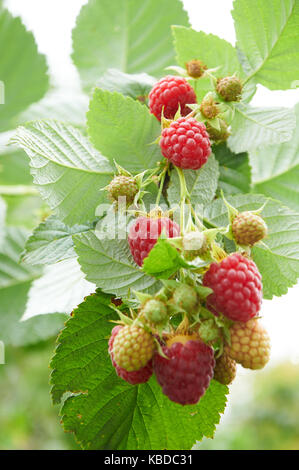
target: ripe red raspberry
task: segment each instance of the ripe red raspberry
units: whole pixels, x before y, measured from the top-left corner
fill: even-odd
[[[209,304],[215,308],[215,310],[234,321],[246,322],[258,314],[261,306],[262,298],[262,287],[261,276],[256,265],[253,261],[246,258],[239,253],[233,253],[219,263],[212,263],[205,275],[203,281],[204,286],[209,287],[215,291],[208,298]]]
[[[144,258],[146,258],[156,243],[164,228],[166,235],[170,238],[178,237],[180,234],[180,229],[178,225],[170,219],[166,217],[156,218],[142,217],[137,219],[131,227],[128,236],[128,241],[132,255],[137,265],[142,266]]]
[[[224,385],[228,385],[232,383],[236,376],[236,372],[237,368],[235,360],[231,359],[226,351],[224,351],[222,355],[216,360],[216,365],[214,371],[214,379],[218,381],[220,383]]]
[[[181,116],[185,116],[192,111],[185,105],[189,104],[196,103],[196,95],[193,89],[190,85],[184,78],[175,76],[166,76],[159,81],[152,89],[149,95],[149,104],[150,112],[156,116],[158,120],[161,120],[162,108],[164,117],[168,119],[173,119],[180,105]]]
[[[156,353],[154,357],[154,369],[158,382],[162,388],[164,394],[171,400],[182,405],[191,404],[196,404],[204,394],[208,387],[213,376],[213,371],[215,364],[213,349],[202,342],[197,340],[187,340],[184,345],[182,342],[173,342],[170,347],[164,346],[162,348],[167,359]]]
[[[124,326],[117,334],[114,340],[113,351],[114,360],[118,365],[129,372],[135,371],[145,367],[152,358],[155,350],[155,343],[152,335],[139,326],[133,324],[129,326]]]
[[[163,156],[171,161],[174,165],[183,169],[189,169],[198,170],[206,163],[211,153],[211,145],[205,125],[202,123],[197,121],[193,118],[180,118],[162,131],[162,136],[160,141],[160,145]]]
[[[261,323],[255,318],[244,324],[237,322],[230,328],[231,344],[227,349],[229,356],[245,368],[254,369],[252,370],[262,369],[268,362],[270,358],[270,352],[271,348],[269,335]]]
[[[113,350],[114,340],[116,336],[123,327],[119,325],[113,328],[109,342],[109,352],[111,359],[113,365],[115,369],[118,376],[132,385],[135,385],[147,382],[152,375],[153,371],[152,360],[150,360],[146,366],[136,371],[129,372],[117,365],[114,359]]]

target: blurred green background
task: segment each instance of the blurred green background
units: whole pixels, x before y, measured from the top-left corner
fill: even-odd
[[[247,374],[240,367],[239,376],[231,387],[231,393],[229,406],[218,428],[214,439],[206,439],[193,448],[201,450],[216,449],[246,450],[299,449],[299,367],[286,361],[264,371]],[[59,423],[59,408],[52,406],[49,393],[49,373],[48,364],[56,343],[52,340],[31,347],[21,348],[6,348],[6,365],[0,365],[0,398],[1,402],[0,413],[0,449],[79,449],[72,436],[64,432]]]
[[[15,348],[7,347],[5,351],[6,365],[0,365],[0,423],[0,450],[10,450],[14,449],[27,450],[78,449],[73,436],[65,433],[59,423],[59,407],[54,407],[51,402],[49,390],[49,369],[48,364],[55,347],[55,339],[29,347]]]

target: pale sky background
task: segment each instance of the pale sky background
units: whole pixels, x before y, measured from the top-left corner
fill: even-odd
[[[50,70],[53,77],[52,82],[63,88],[71,87],[79,90],[79,80],[77,72],[70,59],[70,55],[72,47],[71,38],[71,31],[75,23],[75,19],[81,7],[88,0],[6,0],[6,5],[14,15],[20,15],[29,30],[33,31],[37,41],[40,52],[47,54]],[[298,337],[299,325],[298,297],[299,287],[290,290],[287,296],[271,301],[264,301],[262,312],[263,320],[270,334],[272,342],[272,356],[269,368],[277,361],[286,359],[299,364],[299,341]],[[184,0],[183,2],[191,20],[192,28],[215,34],[235,44],[235,35],[233,21],[230,12],[232,8],[232,0]],[[272,92],[260,86],[252,104],[259,106],[292,106],[299,101],[299,89],[283,92]],[[242,386],[242,376],[248,373],[243,370],[233,388]]]

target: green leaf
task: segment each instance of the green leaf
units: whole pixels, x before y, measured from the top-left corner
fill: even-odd
[[[90,0],[88,4],[83,7],[78,18],[76,27],[73,31],[73,61],[78,68],[85,88],[89,90],[109,68],[115,68],[127,73],[133,74],[145,72],[154,76],[160,76],[164,74],[164,68],[174,63],[174,55],[172,44],[170,27],[173,23],[188,26],[188,17],[182,6],[181,2],[177,0],[148,0],[141,2],[137,0]]]
[[[43,222],[37,227],[29,238],[26,243],[24,252],[22,254],[22,261],[32,265],[40,264],[49,265],[67,259],[76,257],[76,254],[74,250],[72,236],[77,233],[87,232],[92,226],[86,224],[82,225],[77,225],[70,227],[66,225],[54,216],[50,216],[47,220]]]
[[[255,108],[237,104],[235,117],[232,123],[232,134],[228,140],[228,145],[233,152],[238,153],[254,150],[264,145],[275,144],[279,144],[287,141],[291,139],[296,123],[295,116],[293,110],[286,108]]]
[[[53,265],[46,267],[41,277],[33,281],[28,295],[28,299],[25,311],[22,320],[26,320],[39,315],[58,313],[70,314],[72,311],[86,296],[95,291],[95,286],[85,280],[84,276],[76,259],[68,259]]]
[[[268,227],[269,233],[268,237],[264,240],[267,247],[260,244],[255,246],[252,250],[253,258],[262,274],[263,282],[264,298],[270,299],[274,296],[281,296],[287,293],[288,289],[296,284],[299,276],[299,215],[278,202],[264,197],[264,196],[252,194],[227,197],[229,203],[239,211],[256,210],[260,208],[266,201],[268,201],[261,215],[265,221]],[[228,222],[227,209],[223,201],[219,199],[206,208],[205,213],[205,221],[210,225],[215,227],[225,226]]]
[[[129,171],[134,173],[138,173],[154,166],[162,157],[159,146],[154,142],[161,133],[160,125],[155,117],[149,113],[148,109],[140,103],[118,93],[113,93],[99,89],[95,89],[93,97],[90,103],[90,108],[87,115],[88,127],[88,133],[95,147],[106,156],[111,161],[115,160]]]
[[[39,317],[26,322],[19,323],[26,306],[29,289],[34,281],[39,277],[41,273],[40,269],[22,265],[19,264],[19,257],[24,245],[27,235],[27,230],[11,227],[6,229],[6,233],[5,241],[0,248],[0,323],[1,339],[7,344],[11,344],[15,346],[30,344],[43,340],[55,335],[62,326],[65,316],[59,315],[55,315],[50,319],[45,315],[43,318]]]
[[[247,153],[235,154],[231,152],[225,143],[213,146],[214,154],[219,164],[220,175],[219,180],[219,187],[226,195],[233,194],[247,193],[250,192],[251,180],[251,170],[249,164],[249,159]]]
[[[195,205],[206,204],[213,200],[216,193],[219,175],[219,165],[212,154],[205,165],[199,171],[185,170],[184,172],[188,191],[191,197],[191,202]],[[172,171],[168,191],[168,198],[170,205],[178,204],[180,200],[180,185],[178,176],[176,171]]]
[[[232,14],[234,19],[237,38],[237,46],[240,50],[240,58],[247,76],[247,80],[254,78],[258,82],[272,90],[292,88],[292,81],[298,80],[298,73],[299,51],[298,47],[299,37],[299,4],[297,0],[269,0],[265,1],[259,0],[235,0]]]
[[[144,274],[135,263],[130,252],[127,240],[111,239],[99,239],[93,231],[79,234],[73,236],[76,252],[79,258],[79,262],[87,280],[95,284],[105,292],[109,292],[120,296],[128,294],[128,290],[147,291],[159,286],[156,280]]]
[[[252,169],[254,187],[253,188],[254,192],[268,196],[279,200],[294,210],[299,211],[299,189],[298,185],[299,177],[299,104],[297,104],[295,110],[298,124],[292,139],[290,141],[280,145],[273,145],[250,152],[249,158]]]
[[[189,266],[180,255],[176,248],[174,248],[166,239],[160,238],[159,239],[149,254],[144,260],[143,266],[143,270],[146,274],[151,275],[159,279],[167,279],[177,272],[181,268],[188,268]]]
[[[128,74],[124,73],[119,70],[115,69],[108,69],[108,70],[101,79],[97,82],[96,86],[101,89],[106,90],[112,92],[117,92],[130,97],[134,99],[141,97],[146,97],[149,93],[151,89],[156,82],[155,78],[144,73],[136,74]]]
[[[179,450],[190,449],[196,440],[201,440],[203,436],[212,437],[221,414],[225,408],[227,388],[214,381],[198,405],[182,407],[169,401],[162,393],[154,377],[149,383],[138,386],[131,386],[117,377],[108,354],[108,338],[112,327],[109,321],[116,318],[115,313],[109,306],[112,297],[99,292],[90,296],[75,311],[73,316],[67,323],[59,338],[59,344],[51,364],[53,370],[51,378],[53,402],[59,403],[63,395],[68,392],[74,393],[64,403],[61,411],[63,424],[66,431],[74,432],[83,449],[140,449],[145,450],[174,449]]]
[[[0,155],[0,186],[16,186],[14,185],[30,186],[32,183],[32,176],[31,178],[28,162],[28,158],[25,152],[16,148],[12,152],[7,150],[6,152]]]
[[[46,94],[44,98],[37,103],[32,105],[17,118],[15,125],[16,127],[21,124],[25,124],[30,121],[45,119],[54,119],[65,122],[74,126],[81,128],[85,126],[86,117],[86,113],[88,109],[89,99],[87,95],[78,91],[75,92],[71,90],[67,91],[64,88],[63,91],[59,90],[52,90]]]
[[[108,161],[90,145],[89,141],[76,129],[66,124],[51,120],[49,121],[38,121],[18,128],[14,141],[25,150],[30,159],[31,173],[42,196],[62,221],[69,225],[81,224],[94,219],[97,206],[104,201],[106,196],[100,189],[107,185],[113,175],[113,170]]]
[[[219,68],[215,73],[216,77],[221,77],[241,72],[241,69],[236,50],[230,43],[212,34],[207,34],[202,31],[199,32],[192,29],[181,26],[173,26],[174,44],[177,56],[177,62],[183,68],[187,62],[196,59],[200,60],[209,68]]]
[[[44,204],[38,194],[31,196],[29,191],[28,195],[20,193],[19,195],[3,196],[7,206],[6,222],[7,226],[13,226],[23,228],[32,231],[44,216],[49,214],[49,209]],[[5,186],[4,189],[18,189],[21,187]],[[25,187],[25,192],[27,187]]]
[[[13,127],[12,121],[14,117],[26,108],[32,103],[41,99],[47,90],[49,85],[49,80],[47,74],[47,67],[45,57],[38,53],[36,44],[32,33],[27,31],[19,18],[13,18],[11,14],[0,5],[0,43],[1,47],[0,62],[0,97],[3,83],[4,89],[5,104],[0,104],[0,132]]]

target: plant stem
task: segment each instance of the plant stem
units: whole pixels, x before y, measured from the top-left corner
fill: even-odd
[[[185,176],[182,169],[176,167],[176,170],[178,174],[180,183],[180,223],[181,233],[182,237],[184,235],[185,227],[185,208],[186,198],[190,198],[188,190],[186,184]]]
[[[158,206],[160,202],[161,196],[162,194],[165,181],[166,174],[168,170],[169,166],[168,164],[164,169],[160,176],[160,182],[158,194],[156,200],[156,206]]]
[[[200,220],[197,215],[191,203],[190,199],[188,199],[187,202],[188,203],[192,214],[199,229],[200,228],[201,230],[205,229],[205,227]]]

